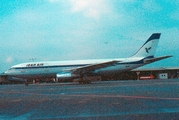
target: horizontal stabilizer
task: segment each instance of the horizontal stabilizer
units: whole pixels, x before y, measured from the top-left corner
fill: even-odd
[[[160,57],[147,59],[144,60],[144,63],[148,63],[146,64],[158,61],[164,59],[172,57],[173,56],[162,56]]]

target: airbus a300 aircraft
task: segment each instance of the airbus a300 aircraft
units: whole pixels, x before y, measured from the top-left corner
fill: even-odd
[[[88,78],[88,80],[84,79],[86,76],[97,75],[99,76],[112,73],[119,73],[123,71],[129,71],[138,67],[157,61],[167,58],[172,57],[170,56],[153,57],[156,50],[159,40],[161,34],[159,33],[153,33],[149,38],[137,52],[132,56],[128,58],[107,59],[102,59],[96,60],[98,59],[90,60],[83,60],[63,61],[56,61],[40,62],[36,62],[24,63],[13,66],[8,70],[4,72],[4,73],[0,75],[7,78],[16,79],[22,79],[28,81],[29,79],[33,79],[54,78],[61,79],[70,78],[80,78],[78,83],[84,83],[82,84],[91,83],[91,82]]]

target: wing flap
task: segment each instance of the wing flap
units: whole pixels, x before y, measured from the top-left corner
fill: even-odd
[[[72,69],[69,71],[76,74],[87,73],[93,71],[97,69],[104,68],[110,66],[112,66],[121,61],[107,61],[109,62],[104,62],[102,63],[89,65],[81,67],[75,68],[76,69]]]

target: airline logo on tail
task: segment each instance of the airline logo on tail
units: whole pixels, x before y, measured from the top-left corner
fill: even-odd
[[[162,34],[158,33],[153,33],[149,38],[143,45],[132,57],[154,57],[154,54],[156,50],[160,36]]]
[[[145,48],[146,52],[149,53],[149,49],[150,51],[152,47],[148,47],[150,48]]]

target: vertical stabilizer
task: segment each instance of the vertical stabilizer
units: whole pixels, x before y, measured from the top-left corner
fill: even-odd
[[[158,43],[161,33],[153,33],[149,38],[143,45],[132,57],[154,57],[154,53],[155,53]]]

